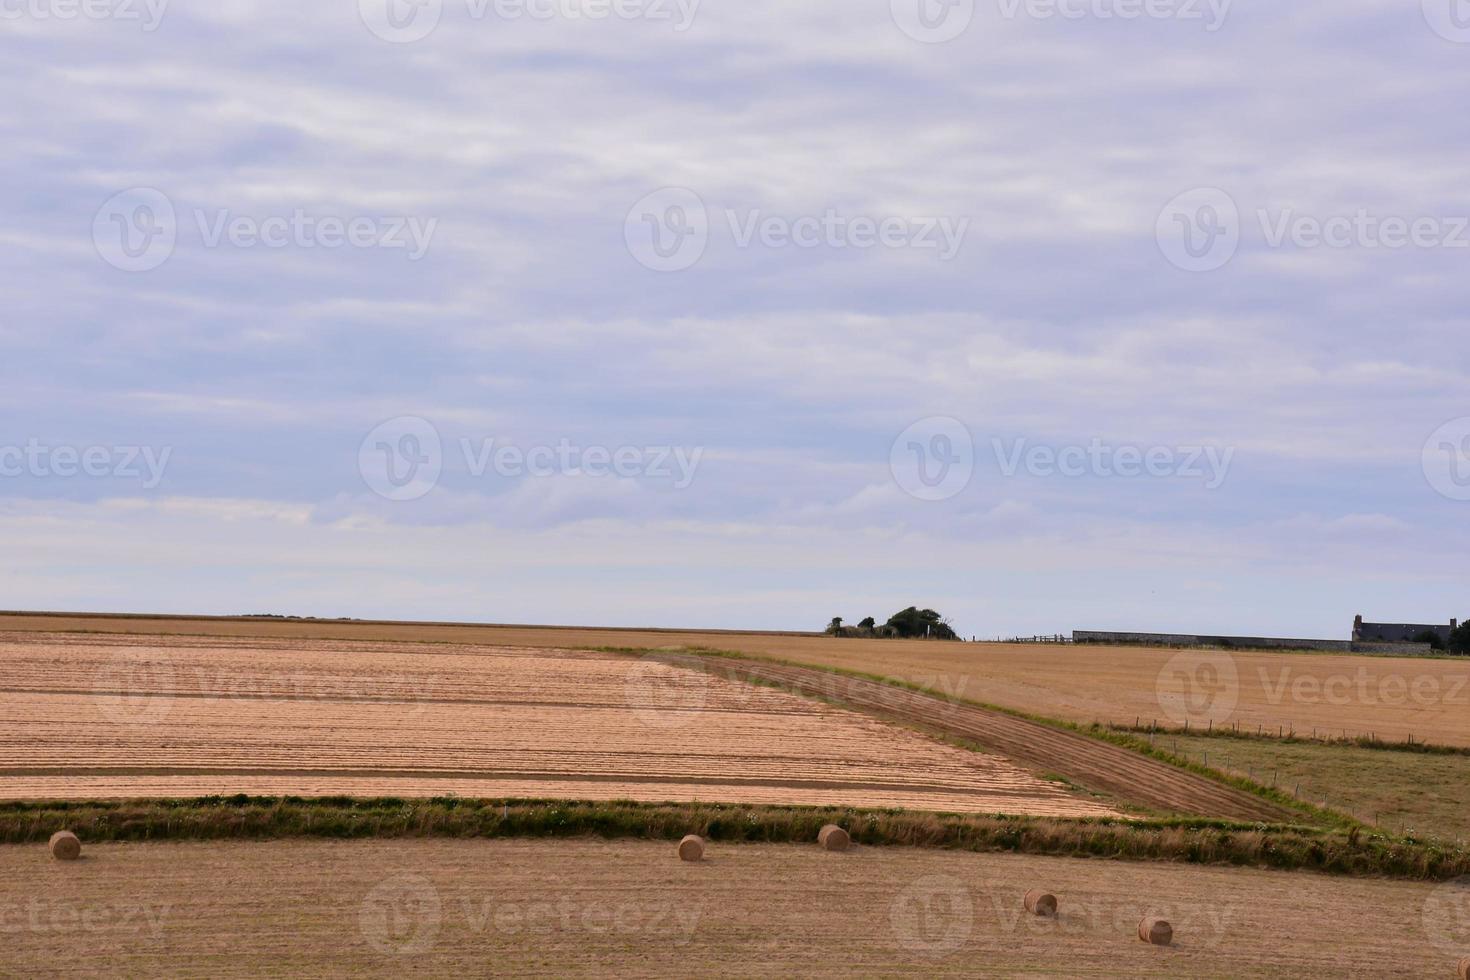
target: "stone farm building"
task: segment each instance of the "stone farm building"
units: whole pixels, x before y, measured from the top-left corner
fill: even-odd
[[[1366,623],[1361,615],[1355,618],[1352,637],[1354,642],[1413,642],[1426,631],[1438,635],[1441,641],[1447,645],[1451,634],[1458,625],[1458,621],[1452,619],[1448,625]]]

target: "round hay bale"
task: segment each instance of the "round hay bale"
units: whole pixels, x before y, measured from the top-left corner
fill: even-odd
[[[1461,959],[1458,965],[1458,974],[1459,980],[1470,980],[1470,955]]]
[[[839,826],[830,824],[821,827],[818,837],[818,842],[822,848],[828,851],[842,852],[848,850],[851,844],[850,834]]]
[[[679,842],[678,851],[679,858],[684,861],[696,862],[702,860],[705,847],[704,839],[696,835],[687,835]]]
[[[1037,916],[1048,917],[1056,917],[1058,909],[1058,902],[1055,896],[1039,889],[1033,889],[1026,893],[1024,899],[1024,906],[1027,912]]]
[[[1138,929],[1139,939],[1144,942],[1160,946],[1167,946],[1172,943],[1173,933],[1172,926],[1166,921],[1156,917],[1146,916],[1140,922]]]
[[[81,844],[77,836],[68,830],[62,830],[53,834],[49,841],[50,853],[54,859],[69,861],[79,859],[81,852]]]

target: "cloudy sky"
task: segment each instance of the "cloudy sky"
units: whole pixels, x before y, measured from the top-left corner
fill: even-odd
[[[945,612],[965,636],[1114,628],[1345,636],[1353,617],[1436,622],[1470,614],[1470,358],[1469,3],[1447,0],[418,0],[0,0],[0,200],[3,204],[0,334],[0,607],[809,629],[919,603]]]

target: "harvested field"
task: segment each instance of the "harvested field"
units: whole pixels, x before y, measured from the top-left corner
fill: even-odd
[[[491,963],[496,973],[549,975],[682,974],[695,962],[701,975],[852,976],[908,973],[1128,977],[1453,977],[1470,924],[1447,906],[1442,886],[1256,871],[883,848],[831,854],[813,845],[712,845],[701,863],[681,863],[666,842],[424,841],[114,844],[89,846],[82,861],[65,865],[48,859],[44,846],[0,846],[1,920],[0,974],[24,976],[159,975],[481,975]],[[1136,939],[1137,922],[1148,913],[1171,921],[1176,939],[1169,948],[1148,947]],[[1040,882],[1061,899],[1056,920],[1025,915],[1021,896]]]
[[[222,794],[522,797],[797,804],[1068,816],[1112,816],[1116,809],[1029,773],[1006,759],[972,752],[798,696],[649,661],[585,651],[360,642],[7,634],[0,647],[0,799],[73,799]]]
[[[904,679],[944,694],[1083,723],[1098,721],[1132,724],[1136,718],[1170,723],[1159,695],[1160,677],[1179,651],[1148,647],[1016,645],[834,639],[817,635],[679,631],[234,619],[2,615],[0,630],[73,630],[452,642],[531,646],[664,648],[707,647]],[[1470,659],[1428,659],[1238,651],[1225,654],[1236,675],[1237,695],[1214,706],[1214,723],[1344,733],[1470,746]]]
[[[751,677],[809,695],[826,697],[836,702],[971,741],[1017,761],[1058,771],[1091,789],[1111,793],[1157,810],[1232,819],[1289,822],[1300,817],[1282,806],[1118,746],[1011,715],[857,678],[839,677],[811,668],[769,665],[723,658],[709,661],[705,666],[719,677]]]

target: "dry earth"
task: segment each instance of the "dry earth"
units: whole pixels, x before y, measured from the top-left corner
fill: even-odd
[[[1116,815],[1117,809],[1025,771],[1007,759],[970,751],[795,695],[650,661],[593,652],[436,644],[7,633],[0,642],[0,799],[39,799],[250,794],[536,797],[796,804],[1067,816]]]
[[[1307,874],[884,848],[829,855],[813,846],[711,845],[705,863],[681,864],[671,844],[643,842],[393,840],[124,844],[90,846],[74,865],[50,861],[43,846],[0,846],[0,976],[250,976],[689,975],[873,976],[898,974],[1087,977],[1453,977],[1457,959],[1470,949],[1470,907],[1451,886],[1330,878]],[[1144,913],[1162,914],[1176,927],[1173,948],[1146,947],[1133,934]],[[1060,896],[1062,916],[1053,922],[1021,914],[1022,894],[1039,885]]]
[[[1155,648],[944,643],[909,641],[836,640],[818,635],[276,620],[0,615],[0,630],[69,629],[255,636],[434,641],[530,646],[667,648],[703,646],[900,678],[935,688],[940,693],[1076,722],[1153,720],[1172,725],[1170,714],[1188,713],[1193,722],[1294,728],[1301,733],[1368,734],[1394,740],[1406,738],[1470,747],[1470,659],[1424,659],[1265,652],[1186,652]]]

